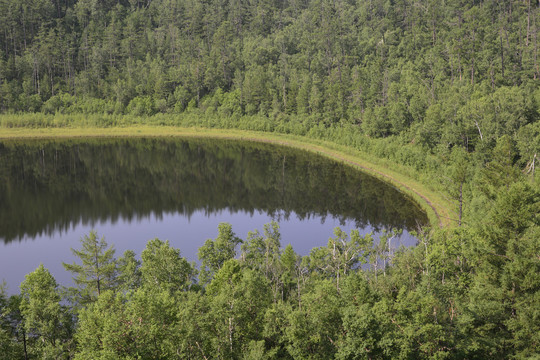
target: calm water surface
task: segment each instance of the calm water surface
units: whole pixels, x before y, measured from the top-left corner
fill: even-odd
[[[325,246],[336,225],[348,230],[358,228],[363,233],[373,232],[377,236],[383,229],[394,228],[405,229],[399,242],[412,246],[416,240],[408,233],[428,221],[419,207],[392,187],[349,167],[307,152],[265,144],[224,140],[182,139],[102,139],[98,140],[28,141],[0,141],[0,279],[6,279],[9,293],[16,293],[24,275],[32,271],[41,263],[48,267],[61,285],[70,285],[70,274],[64,271],[61,263],[74,261],[70,248],[78,248],[80,238],[93,229],[115,247],[118,257],[129,248],[140,254],[148,240],[156,237],[169,240],[188,260],[196,260],[197,249],[209,238],[215,238],[219,222],[230,222],[236,234],[245,240],[249,230],[262,229],[264,224],[274,220],[280,223],[283,247],[290,243],[299,254],[307,255],[312,247]]]

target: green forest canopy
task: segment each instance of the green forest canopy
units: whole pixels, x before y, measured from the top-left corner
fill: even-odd
[[[456,205],[455,224],[462,226],[422,233],[417,248],[401,250],[383,265],[352,269],[347,266],[346,246],[337,253],[334,244],[357,246],[357,263],[373,261],[361,256],[375,252],[368,241],[338,231],[326,249],[316,249],[306,258],[298,258],[291,248],[279,248],[271,235],[252,236],[235,259],[212,261],[214,245],[208,245],[204,283],[199,283],[196,270],[165,242],[152,240],[143,254],[141,269],[132,252],[113,262],[119,273],[98,297],[77,301],[77,290],[70,291],[68,306],[47,270],[40,267],[23,282],[20,297],[0,296],[0,350],[19,359],[28,339],[28,352],[38,357],[68,356],[111,358],[161,357],[200,358],[454,358],[538,358],[540,350],[540,195],[535,168],[540,147],[538,38],[539,4],[530,0],[508,1],[410,0],[306,1],[129,0],[99,1],[0,0],[0,105],[2,126],[24,126],[15,112],[54,114],[59,118],[42,124],[67,124],[78,115],[96,116],[101,125],[114,125],[119,116],[137,116],[140,121],[221,126],[294,133],[364,149],[371,154],[412,169],[412,175],[441,189]],[[170,263],[175,277],[170,285],[158,265]],[[46,114],[28,118],[28,125],[39,125]]]
[[[381,137],[403,134],[411,141],[431,147],[461,145],[471,149],[493,145],[496,139],[504,134],[512,136],[537,118],[540,98],[537,79],[540,75],[538,60],[539,5],[533,1],[383,0],[258,1],[140,0],[41,0],[23,1],[1,0],[0,5],[0,108],[3,112],[98,113],[149,115],[160,113],[181,113],[195,110],[224,117],[260,114],[277,120],[299,117],[318,124],[344,123],[358,125],[368,136]]]
[[[393,231],[385,234],[377,246],[369,234],[362,238],[355,229],[348,234],[337,228],[325,247],[314,248],[308,256],[300,257],[290,245],[282,248],[278,223],[266,224],[262,232],[250,232],[245,240],[237,238],[230,224],[220,223],[217,238],[207,240],[198,253],[200,268],[182,257],[180,250],[159,239],[150,240],[138,260],[130,250],[115,259],[114,250],[93,231],[81,239],[81,248],[73,251],[78,261],[64,265],[74,276],[76,287],[61,289],[43,264],[23,280],[20,294],[8,298],[0,286],[0,347],[9,359],[23,358],[25,353],[35,358],[76,359],[187,359],[322,359],[393,358],[435,359],[536,358],[539,348],[538,288],[540,272],[538,256],[538,227],[526,227],[538,212],[539,198],[531,199],[525,185],[515,185],[493,207],[484,229],[468,229],[419,234],[419,247],[392,250]]]

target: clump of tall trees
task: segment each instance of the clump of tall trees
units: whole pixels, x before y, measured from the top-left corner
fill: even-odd
[[[25,277],[19,295],[8,297],[4,288],[0,292],[0,348],[8,358],[122,359],[185,358],[277,359],[428,358],[460,359],[467,358],[524,358],[538,356],[540,323],[537,313],[540,289],[539,230],[540,194],[524,182],[509,185],[508,192],[499,194],[482,227],[462,227],[418,233],[419,245],[412,248],[394,248],[390,240],[400,232],[390,231],[376,241],[369,235],[362,237],[354,230],[348,234],[337,228],[326,246],[313,249],[309,255],[299,256],[290,245],[282,247],[278,223],[265,224],[263,232],[251,231],[245,240],[238,237],[227,223],[220,224],[217,237],[206,241],[199,251],[199,266],[186,260],[167,240],[151,239],[139,258],[130,250],[116,259],[114,249],[94,232],[82,238],[74,263],[64,265],[73,275],[74,287],[62,288],[42,265]]]

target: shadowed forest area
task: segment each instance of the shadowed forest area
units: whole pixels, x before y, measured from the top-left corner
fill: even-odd
[[[19,127],[119,126],[141,124],[229,128],[293,134],[357,149],[440,192],[454,205],[450,227],[419,230],[417,247],[390,251],[391,233],[378,245],[354,232],[346,234],[337,229],[326,247],[317,248],[303,258],[280,243],[279,229],[273,224],[241,241],[228,224],[219,225],[219,234],[199,250],[200,267],[186,261],[179,250],[158,239],[150,240],[139,258],[131,251],[117,258],[95,232],[82,239],[78,263],[65,265],[78,278],[78,288],[63,289],[43,266],[26,276],[19,295],[9,297],[0,290],[0,351],[9,358],[144,359],[160,358],[225,359],[358,359],[362,358],[439,359],[531,359],[540,357],[540,181],[536,170],[540,148],[540,99],[538,45],[540,2],[528,0],[350,0],[231,1],[211,0],[0,0],[0,129]]]

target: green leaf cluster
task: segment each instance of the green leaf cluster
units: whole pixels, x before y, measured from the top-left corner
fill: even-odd
[[[139,261],[132,252],[110,262],[116,269],[113,286],[96,293],[88,302],[66,301],[52,276],[42,265],[26,277],[21,286],[21,294],[9,298],[0,291],[0,348],[14,357],[27,355],[40,358],[151,359],[155,358],[300,359],[412,358],[421,359],[508,358],[533,358],[538,355],[540,326],[538,310],[540,289],[539,232],[540,194],[524,181],[509,185],[508,192],[498,194],[483,226],[467,226],[422,232],[417,247],[408,248],[391,246],[397,233],[389,231],[378,239],[360,237],[355,230],[348,234],[337,228],[325,247],[314,249],[308,256],[300,257],[290,245],[281,248],[278,223],[264,225],[263,237],[256,230],[244,241],[235,236],[229,224],[220,224],[217,237],[202,255],[208,269],[203,281],[197,280],[196,265],[190,264],[166,241],[150,240]],[[71,291],[82,295],[95,290],[96,272]],[[80,260],[97,248],[84,246],[98,235],[93,232],[81,239]],[[95,262],[111,250],[102,238]],[[81,273],[74,271],[74,279],[81,279]]]

